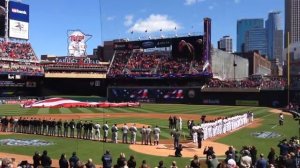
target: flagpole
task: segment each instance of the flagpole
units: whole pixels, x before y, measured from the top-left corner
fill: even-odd
[[[287,57],[287,62],[288,66],[287,64],[288,73],[287,71],[288,85],[287,83],[288,91],[288,95],[287,93],[288,97],[287,96],[288,103],[288,107],[289,109],[290,99],[290,45],[289,47],[290,43],[289,36],[289,31],[287,35],[288,36],[287,39],[288,37],[287,53],[288,51],[287,55],[288,59]]]

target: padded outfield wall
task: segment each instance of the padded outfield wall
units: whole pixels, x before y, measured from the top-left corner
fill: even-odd
[[[232,89],[214,90],[210,91],[196,87],[171,87],[173,88],[167,87],[109,87],[107,97],[110,102],[134,101],[154,103],[169,103],[192,104],[221,105],[229,105],[252,106],[284,107],[287,103],[287,92],[284,90],[269,90],[247,89]]]

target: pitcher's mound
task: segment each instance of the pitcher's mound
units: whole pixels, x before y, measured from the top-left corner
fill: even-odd
[[[204,141],[202,144],[202,148],[201,149],[197,148],[197,144],[191,143],[187,143],[183,144],[182,157],[186,157],[191,158],[196,154],[200,157],[207,157],[203,153],[205,146],[212,146],[214,149],[216,155],[219,156],[224,156],[227,149],[228,151],[228,146],[220,143],[208,141]],[[174,156],[175,152],[174,148],[172,144],[160,144],[157,146],[143,145],[137,144],[139,145],[131,145],[129,146],[131,150],[141,153],[150,155],[159,156]]]

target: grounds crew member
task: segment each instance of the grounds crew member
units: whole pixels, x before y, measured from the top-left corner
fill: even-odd
[[[128,127],[126,123],[125,123],[123,127],[122,128],[122,143],[126,143],[127,145],[128,141]]]
[[[131,133],[131,144],[136,144],[136,137],[137,129],[134,123],[129,129],[129,130]]]
[[[154,146],[155,144],[158,145],[159,143],[159,139],[160,131],[161,133],[159,126],[158,128],[157,124],[153,131],[154,135]]]
[[[117,143],[118,135],[118,131],[117,124],[114,124],[111,129],[112,133],[112,141],[113,143]]]
[[[72,120],[69,124],[70,128],[70,137],[75,138],[74,132],[75,128],[75,123],[73,118]]]
[[[107,120],[106,122],[103,126],[102,128],[104,133],[103,140],[105,142],[107,142],[108,133],[109,127],[107,123]]]
[[[63,124],[64,128],[64,137],[68,137],[68,132],[69,124],[67,119]]]

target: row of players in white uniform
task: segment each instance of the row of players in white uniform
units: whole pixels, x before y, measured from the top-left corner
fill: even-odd
[[[236,129],[246,125],[253,121],[253,112],[247,112],[247,113],[226,118],[221,118],[213,122],[202,123],[201,125],[196,125],[192,127],[193,142],[195,143],[199,142],[197,140],[197,136],[200,129],[202,129],[203,133],[203,140],[214,137],[221,134],[226,134],[224,133],[230,132]]]

